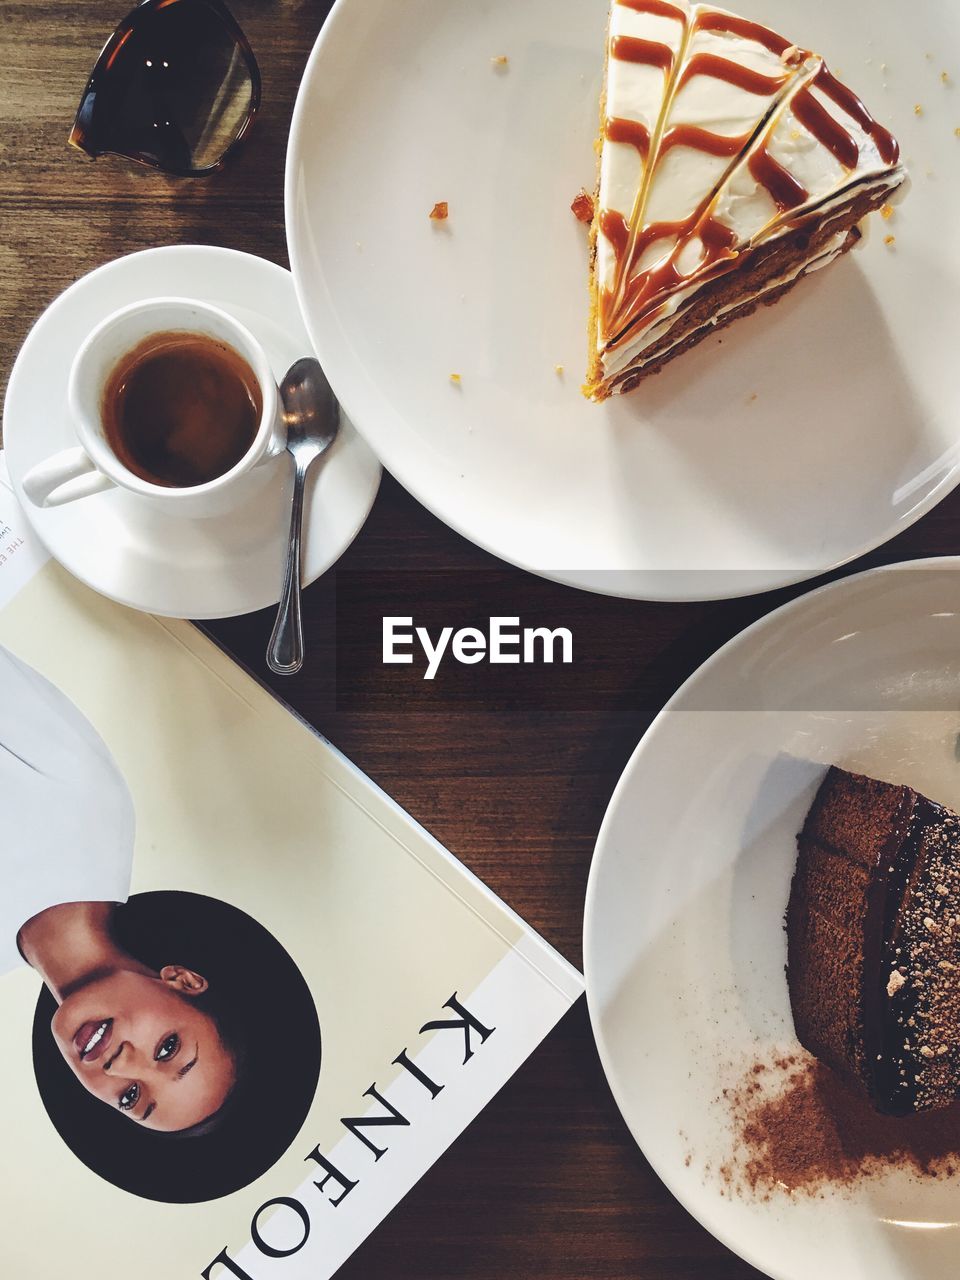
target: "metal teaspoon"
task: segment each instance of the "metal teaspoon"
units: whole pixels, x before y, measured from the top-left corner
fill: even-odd
[[[289,538],[284,578],[276,621],[268,644],[267,663],[270,670],[277,675],[295,674],[302,666],[304,653],[301,608],[301,540],[304,487],[308,469],[330,446],[336,438],[340,423],[339,406],[318,361],[312,358],[302,358],[290,367],[279,387],[287,436],[286,450],[292,455],[295,467]]]

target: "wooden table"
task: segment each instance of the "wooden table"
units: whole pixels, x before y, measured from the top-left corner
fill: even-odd
[[[387,476],[369,522],[338,568],[305,594],[309,661],[299,678],[272,682],[281,693],[576,964],[580,962],[583,897],[595,834],[618,775],[651,718],[684,678],[723,641],[801,588],[741,601],[688,605],[651,605],[594,597],[537,580],[499,563],[452,534]],[[260,58],[265,104],[247,151],[220,176],[194,183],[171,180],[117,160],[87,163],[64,144],[86,74],[125,6],[101,0],[5,0],[0,11],[0,376],[4,385],[19,344],[45,305],[76,277],[120,253],[166,243],[220,243],[286,263],[281,192],[286,133],[301,70],[328,7],[322,0],[234,0],[233,7]],[[715,1242],[666,1192],[631,1140],[606,1087],[582,1001],[490,1106],[340,1273],[351,1278],[547,1277],[741,1280],[758,1274]],[[410,668],[380,666],[380,613],[414,613],[426,621],[465,626],[491,611],[571,627],[576,641],[573,669],[491,676],[492,668],[453,668],[429,686]],[[850,567],[955,551],[960,547],[960,490],[882,551]],[[213,626],[219,640],[261,675],[271,616],[261,614]]]

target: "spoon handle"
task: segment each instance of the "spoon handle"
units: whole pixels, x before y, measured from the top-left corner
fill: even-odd
[[[284,579],[276,619],[267,650],[267,665],[275,675],[293,675],[301,669],[304,655],[301,604],[301,539],[304,487],[306,469],[297,462],[295,472],[288,549]]]

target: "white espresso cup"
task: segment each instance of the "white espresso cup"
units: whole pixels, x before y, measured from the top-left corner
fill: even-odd
[[[135,303],[112,313],[91,332],[75,356],[69,375],[68,408],[79,445],[61,451],[33,467],[23,479],[24,494],[36,506],[56,506],[115,487],[129,492],[170,514],[194,518],[218,515],[247,500],[271,475],[270,461],[286,447],[278,388],[264,350],[245,326],[215,306],[184,298],[160,297]],[[262,411],[255,437],[244,456],[224,474],[196,486],[177,487],[155,484],[131,472],[120,460],[105,435],[103,419],[103,393],[112,374],[124,357],[152,335],[172,331],[203,335],[232,347],[250,366],[260,387]]]

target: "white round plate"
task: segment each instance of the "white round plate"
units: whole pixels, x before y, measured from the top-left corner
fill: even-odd
[[[721,1089],[741,1081],[750,1064],[796,1048],[785,976],[786,946],[783,922],[796,855],[796,837],[828,763],[912,787],[952,807],[960,807],[960,561],[946,558],[876,570],[826,586],[770,614],[728,643],[689,679],[647,731],[618,782],[598,838],[586,894],[584,953],[589,1009],[604,1069],[622,1114],[650,1163],[678,1199],[720,1240],[776,1280],[940,1280],[955,1272],[960,1240],[959,1180],[914,1180],[896,1172],[820,1198],[776,1194],[766,1203],[729,1193],[715,1172],[731,1156],[735,1139]]]
[[[31,330],[11,372],[3,413],[3,443],[11,480],[29,522],[53,556],[82,581],[107,596],[136,609],[169,616],[208,619],[250,612],[274,604],[279,596],[289,522],[291,471],[286,455],[274,460],[275,478],[253,501],[219,518],[188,520],[163,514],[116,489],[59,507],[37,508],[22,492],[21,479],[37,462],[76,442],[67,409],[67,378],[74,354],[94,325],[114,309],[150,296],[176,295],[215,303],[244,323],[263,344],[278,381],[294,361],[310,351],[290,274],[274,263],[236,251],[206,246],[173,246],[143,251],[112,261],[78,280],[50,305]],[[345,415],[337,441],[308,481],[305,505],[303,582],[312,582],[340,557],[364,523],[378,490],[381,466]]]
[[[308,329],[337,394],[387,467],[416,497],[463,535],[520,567],[589,589],[638,598],[711,598],[760,591],[817,574],[880,544],[917,519],[958,482],[960,243],[947,212],[960,204],[960,98],[941,70],[960,86],[960,8],[944,0],[904,8],[903,0],[876,0],[869,8],[823,0],[736,0],[740,10],[825,55],[901,140],[915,187],[892,221],[878,222],[865,249],[802,284],[794,294],[705,342],[629,395],[598,406],[582,399],[588,302],[586,232],[568,206],[581,185],[592,190],[608,0],[337,0],[308,62],[294,115],[287,160],[286,213],[291,265]],[[442,199],[449,203],[449,220],[433,224],[427,214]]]

